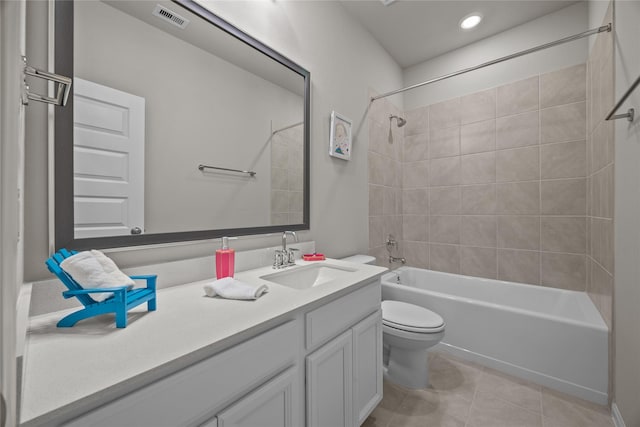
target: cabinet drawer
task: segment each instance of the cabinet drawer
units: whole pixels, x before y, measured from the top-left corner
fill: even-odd
[[[71,421],[67,426],[79,427],[94,426],[136,426],[173,427],[193,424],[207,419],[223,406],[232,402],[287,367],[293,365],[299,348],[299,324],[292,321],[268,331],[136,391]]]
[[[323,343],[347,329],[358,321],[370,314],[380,309],[381,299],[381,287],[379,279],[369,285],[356,291],[346,295],[333,302],[329,303],[306,314],[305,324],[306,330],[306,349],[310,350]]]

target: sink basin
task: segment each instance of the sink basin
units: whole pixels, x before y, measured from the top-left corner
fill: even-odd
[[[336,279],[345,278],[357,270],[345,267],[328,264],[316,264],[297,267],[291,269],[262,276],[259,278],[294,289],[301,290],[310,288],[330,282]]]

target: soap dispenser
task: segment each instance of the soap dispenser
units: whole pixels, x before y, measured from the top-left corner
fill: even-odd
[[[235,257],[235,250],[229,248],[228,237],[222,237],[222,248],[217,250],[216,251],[216,276],[218,280],[225,277],[234,277]]]

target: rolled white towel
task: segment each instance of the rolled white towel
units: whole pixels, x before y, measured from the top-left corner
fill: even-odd
[[[67,258],[60,263],[60,267],[84,288],[96,288],[126,286],[131,288],[136,284],[133,280],[118,269],[114,262],[99,251],[82,251]],[[101,301],[111,296],[113,293],[97,293],[89,295],[96,301]]]
[[[260,297],[269,290],[267,285],[253,286],[237,280],[232,277],[227,277],[205,284],[204,289],[207,296],[211,297],[218,296],[229,299],[254,300]]]

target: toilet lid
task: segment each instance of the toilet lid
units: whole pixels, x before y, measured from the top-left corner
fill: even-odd
[[[444,325],[444,321],[441,316],[425,308],[412,304],[399,301],[387,300],[382,301],[382,311],[383,323],[394,328],[417,332],[435,332],[434,329],[441,330]]]

